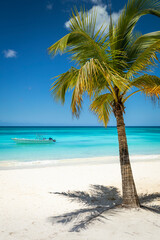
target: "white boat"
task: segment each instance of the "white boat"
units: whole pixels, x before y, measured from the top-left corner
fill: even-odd
[[[17,143],[26,144],[36,144],[39,143],[37,144],[42,143],[40,144],[48,143],[52,143],[56,142],[56,140],[51,138],[48,139],[46,138],[39,137],[35,139],[18,138],[13,138],[11,139]]]

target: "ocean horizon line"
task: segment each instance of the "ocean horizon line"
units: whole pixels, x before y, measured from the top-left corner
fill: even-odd
[[[19,125],[20,126],[13,125],[15,126],[0,126],[0,128],[6,128],[4,127],[8,128],[17,127],[22,128],[26,127],[27,128],[34,127],[41,128],[45,127],[50,128],[54,127],[57,128],[65,127],[68,128],[70,127],[75,128],[79,127],[84,128],[82,127],[87,128],[117,128],[117,126],[106,126],[108,127],[102,126],[91,126],[83,125],[85,126],[81,125],[77,126],[73,125],[74,126],[66,125],[67,126],[60,125],[56,126],[52,125],[54,126],[40,125],[36,126],[34,125],[30,126],[24,125],[25,126]],[[142,128],[140,127],[147,128],[151,128],[149,127],[155,128],[159,128],[160,126],[153,126],[149,125],[147,126],[139,125],[135,126],[131,125],[125,125],[126,129],[127,127],[136,128]]]

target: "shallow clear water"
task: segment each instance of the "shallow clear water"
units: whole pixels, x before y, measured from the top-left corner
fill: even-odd
[[[118,142],[117,131],[115,127],[108,127],[107,129],[102,127],[0,127],[0,161],[8,161],[12,160],[21,161],[52,160],[62,159],[79,158],[88,157],[111,156],[118,155]],[[126,127],[129,149],[131,155],[155,155],[160,154],[160,127]],[[51,144],[17,144],[10,138],[35,138],[37,133],[47,138],[50,137],[54,138],[58,142]]]

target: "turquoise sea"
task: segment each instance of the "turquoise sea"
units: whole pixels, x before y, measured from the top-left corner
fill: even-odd
[[[56,160],[78,158],[84,158],[108,156],[113,156],[118,155],[118,142],[117,131],[115,127],[110,127],[106,128],[100,127],[0,127],[0,161],[14,161],[27,162],[33,161],[44,160]],[[160,155],[160,127],[126,127],[129,149],[131,155]],[[35,138],[37,134],[39,134],[46,138],[50,137],[54,138],[58,142],[51,144],[17,144],[10,138]]]

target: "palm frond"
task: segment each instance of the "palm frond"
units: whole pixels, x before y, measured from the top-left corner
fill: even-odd
[[[111,90],[114,96],[114,89],[113,89],[115,85],[120,91],[122,91],[127,88],[128,88],[128,83],[129,83],[127,79],[120,75],[119,72],[118,72],[113,68],[109,65],[105,63],[102,62],[102,64],[98,59],[94,59],[94,61],[98,68],[101,73],[106,81]],[[115,99],[116,101],[116,96]]]
[[[112,92],[112,90],[110,87],[110,82],[109,78],[107,78],[105,79],[95,59],[91,59],[85,63],[79,70],[76,80],[72,97],[71,106],[72,110],[72,114],[76,116],[77,117],[79,117],[79,114],[82,107],[82,97],[85,92],[90,96],[90,98],[94,95],[96,95],[98,91],[96,90],[99,89],[100,89],[100,91],[105,88],[107,91]]]
[[[153,44],[160,40],[160,31],[155,31],[157,32],[153,32],[142,35],[142,34],[137,37],[134,42],[133,41],[128,52],[128,56],[129,58],[133,56],[135,55],[133,54],[136,54],[134,58],[133,58],[134,60],[137,56],[136,52],[137,53],[141,53]]]
[[[148,96],[154,96],[158,98],[159,98],[160,94],[160,78],[156,76],[152,75],[145,74],[145,75],[139,77],[134,79],[131,83],[131,85],[137,88],[143,92]]]
[[[89,12],[84,10],[86,9],[81,8],[80,12],[78,12],[77,8],[74,8],[74,12],[72,9],[72,15],[69,21],[69,28],[71,32],[78,31],[76,30],[81,30],[85,32],[92,38],[94,37],[95,31],[96,22],[97,14],[94,10],[91,14],[87,13]]]
[[[71,34],[70,33],[66,35],[59,40],[51,46],[48,48],[48,53],[52,55],[53,56],[54,56],[58,53],[64,53],[64,52],[68,46],[68,42],[70,37],[71,37]]]
[[[133,62],[146,50],[158,41],[160,40],[160,31],[156,31],[158,32],[153,32],[146,34],[140,36],[135,39],[130,45],[130,46],[127,51],[127,56],[129,60],[128,65],[131,66],[132,66]],[[159,51],[159,47],[158,49],[155,48],[153,52],[154,53]],[[149,59],[151,56],[152,55],[148,55]]]
[[[71,106],[72,110],[72,114],[76,116],[77,117],[79,117],[79,114],[82,107],[82,97],[85,92],[91,97],[94,93],[94,89],[96,85],[97,86],[96,82],[97,80],[96,75],[97,77],[97,69],[93,63],[92,58],[90,61],[86,62],[86,64],[80,68],[75,82],[74,89],[72,96]]]
[[[57,78],[54,82],[51,87],[51,92],[55,99],[55,100],[59,101],[59,99],[62,103],[62,105],[65,101],[65,95],[67,91],[68,90],[73,89],[75,86],[77,78],[80,70],[73,67],[66,72],[59,75],[53,78]]]
[[[91,58],[95,57],[101,60],[106,61],[107,57],[105,53],[105,49],[109,46],[109,42],[105,47],[104,49],[103,44],[105,42],[108,37],[108,35],[104,35],[105,27],[102,25],[98,31],[96,33],[95,28],[96,18],[96,14],[94,11],[90,14],[87,13],[89,12],[84,11],[78,12],[76,9],[74,14],[74,12],[72,12],[72,16],[70,20],[70,33],[65,36],[48,48],[48,52],[53,56],[58,52],[67,52],[71,54],[71,59],[82,65]]]
[[[117,25],[117,30],[116,36],[117,34],[117,39],[119,39],[119,41],[117,41],[116,48],[119,49],[123,49],[125,50],[128,45],[130,41],[130,36],[131,36],[136,24],[138,21],[143,15],[150,14],[160,17],[160,2],[157,0],[129,0],[127,5],[124,8],[119,18]]]
[[[105,126],[107,126],[111,112],[112,112],[112,104],[114,99],[112,95],[113,94],[107,93],[105,94],[103,94],[94,99],[91,105],[90,106],[91,111],[92,111],[98,116],[98,120],[103,122]]]
[[[151,65],[155,65],[155,61],[158,60],[156,53],[160,52],[160,40],[159,40],[154,43],[150,45],[140,54],[139,55],[133,62],[130,67],[126,75],[127,75],[127,78],[131,77],[134,74],[138,72],[140,72],[144,70],[147,70]],[[137,52],[139,48],[137,45]],[[149,44],[147,43],[146,43],[147,46]],[[144,46],[141,47],[144,48]],[[145,45],[145,41],[144,44]]]

